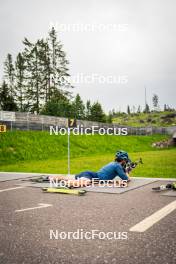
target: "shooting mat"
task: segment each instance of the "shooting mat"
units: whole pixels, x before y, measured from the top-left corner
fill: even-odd
[[[123,188],[113,187],[102,187],[96,186],[98,187],[93,187],[79,188],[81,189],[85,189],[86,191],[95,192],[106,193],[119,194],[132,190],[139,188],[146,185],[158,181],[155,179],[138,179],[134,178],[136,179],[132,179],[130,183],[129,182],[128,187]]]
[[[119,194],[132,190],[139,188],[146,185],[158,181],[155,179],[135,179],[137,178],[133,179],[132,180],[128,185],[129,186],[124,188],[112,187],[101,187],[97,186],[93,187],[75,188],[78,190],[83,190],[83,189],[87,191],[88,192],[97,192],[104,193]],[[50,184],[45,182],[46,183],[41,183],[25,182],[21,183],[21,182],[17,185],[20,185],[28,187],[38,187],[36,188],[50,187]]]

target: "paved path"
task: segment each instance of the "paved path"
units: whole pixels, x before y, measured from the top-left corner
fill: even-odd
[[[100,264],[107,263],[134,264],[151,263],[158,264],[162,263],[169,264],[176,263],[175,243],[176,231],[175,226],[176,210],[171,210],[166,214],[158,220],[151,224],[149,228],[141,232],[130,231],[131,228],[171,204],[175,207],[175,197],[162,196],[151,191],[152,187],[158,185],[158,183],[153,183],[138,189],[121,194],[88,193],[84,196],[77,196],[43,193],[39,188],[17,188],[17,180],[13,180],[6,182],[0,182],[0,210],[1,214],[0,223],[0,261],[2,264],[41,263],[45,264],[52,263],[74,263]],[[89,232],[103,232],[107,234],[109,232],[116,232],[116,238],[123,238],[128,237],[128,239],[100,239],[96,237],[92,239],[55,239],[57,234],[64,232],[62,235],[77,231],[84,233]],[[159,184],[164,183],[160,180]]]

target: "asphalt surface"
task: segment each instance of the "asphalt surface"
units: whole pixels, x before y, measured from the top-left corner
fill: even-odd
[[[85,263],[90,264],[116,263],[131,264],[135,263],[172,264],[176,263],[176,209],[143,233],[130,232],[129,229],[136,224],[171,202],[175,200],[175,197],[160,196],[160,193],[155,193],[151,191],[152,187],[162,183],[163,182],[159,181],[131,191],[121,194],[88,193],[84,196],[75,196],[71,195],[42,193],[41,189],[29,187],[25,188],[0,192],[0,210],[1,214],[0,223],[0,264],[43,263]],[[80,229],[84,234],[86,231],[97,230],[104,232],[122,232],[127,232],[128,239],[100,239],[97,237],[93,239],[55,239],[54,236],[50,237],[50,229],[54,232],[74,232]],[[16,187],[18,180],[13,180],[6,182],[0,182],[0,190]],[[21,212],[15,212],[15,210],[36,207],[40,203],[50,204],[53,206]]]

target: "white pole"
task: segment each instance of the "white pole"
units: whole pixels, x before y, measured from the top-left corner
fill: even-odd
[[[70,175],[70,129],[68,125],[68,175]]]

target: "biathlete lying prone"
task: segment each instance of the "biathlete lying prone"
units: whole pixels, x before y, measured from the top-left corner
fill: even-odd
[[[82,172],[74,176],[74,179],[67,178],[62,176],[56,176],[51,178],[54,180],[62,181],[66,182],[69,187],[74,186],[78,187],[82,187],[90,185],[93,180],[100,181],[113,181],[117,175],[118,176],[119,176],[121,180],[120,182],[129,182],[130,178],[128,173],[125,168],[126,168],[127,163],[131,162],[131,160],[130,160],[127,152],[121,150],[116,153],[114,161],[109,163],[103,167],[97,172],[87,171]]]

